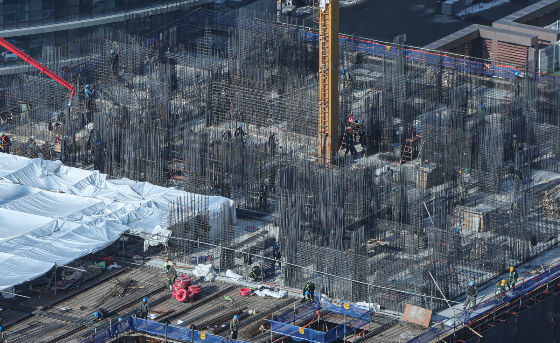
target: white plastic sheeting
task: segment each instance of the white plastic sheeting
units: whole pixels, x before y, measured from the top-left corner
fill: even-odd
[[[203,195],[195,195],[173,189],[125,179],[117,180],[107,180],[105,175],[95,171],[89,171],[63,166],[60,161],[45,161],[41,159],[31,159],[0,153],[0,290],[28,281],[49,271],[56,264],[63,265],[88,254],[102,249],[114,242],[126,231],[145,238],[149,245],[166,244],[170,234],[165,226],[169,202],[183,196],[205,199]],[[208,197],[211,229],[217,231],[223,223],[219,220],[230,220],[229,224],[235,224],[235,205],[233,201],[222,197]]]
[[[265,288],[261,290],[255,290],[254,293],[262,297],[268,296],[280,299],[286,297],[288,294],[288,292],[284,290],[274,291],[271,290],[267,288]]]

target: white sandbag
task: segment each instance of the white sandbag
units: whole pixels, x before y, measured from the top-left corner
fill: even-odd
[[[229,269],[226,272],[226,276],[232,279],[237,280],[241,279],[244,277],[236,273]]]
[[[373,303],[362,302],[358,302],[357,301],[356,306],[367,310],[372,310],[375,312],[379,312],[380,310],[380,305]]]
[[[206,282],[210,282],[215,281],[213,280],[217,277],[216,276],[214,273],[210,272],[204,277],[204,281]]]
[[[213,265],[198,264],[193,270],[193,275],[197,276],[198,277],[204,277],[210,273],[212,266]]]
[[[254,293],[260,296],[268,296],[280,299],[286,297],[288,294],[288,292],[284,290],[277,291],[273,291],[269,289],[265,288],[266,289],[259,290],[255,290]]]
[[[121,266],[117,265],[115,261],[113,265],[110,265],[106,268],[109,270],[115,268],[121,268]]]

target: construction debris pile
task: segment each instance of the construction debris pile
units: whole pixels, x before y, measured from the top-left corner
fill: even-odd
[[[339,133],[359,122],[358,158],[340,152],[329,165],[318,164],[318,35],[292,22],[278,23],[269,15],[242,11],[229,15],[197,10],[147,36],[105,29],[53,50],[43,58],[49,67],[76,85],[80,94],[69,111],[62,87],[31,71],[0,77],[3,126],[16,144],[26,143],[32,135],[37,145],[53,145],[54,154],[70,165],[97,169],[115,178],[125,177],[202,194],[223,196],[235,200],[237,209],[266,219],[267,236],[247,235],[262,228],[242,222],[238,225],[212,225],[207,203],[190,204],[188,199],[172,201],[168,222],[173,233],[170,252],[189,263],[193,256],[212,256],[218,270],[234,269],[238,260],[256,254],[269,263],[262,268],[276,273],[270,232],[277,232],[282,264],[281,283],[300,289],[310,279],[330,296],[355,301],[364,301],[402,312],[407,303],[433,309],[443,305],[442,294],[451,299],[464,292],[464,285],[471,280],[482,283],[558,243],[557,188],[540,197],[547,184],[560,177],[559,80],[534,72],[406,48],[402,36],[390,44],[341,36],[340,41],[340,113]],[[118,69],[110,65],[110,49],[120,55]],[[89,83],[93,98],[86,100],[83,89]],[[441,292],[434,285],[430,273],[439,284]],[[250,332],[258,333],[258,321]]]

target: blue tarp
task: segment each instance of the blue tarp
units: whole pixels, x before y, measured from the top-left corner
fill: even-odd
[[[140,331],[145,332],[151,335],[171,338],[186,341],[191,341],[192,331],[188,328],[172,325],[167,325],[157,322],[137,318],[127,317],[122,321],[109,327],[109,328],[98,331],[96,334],[81,341],[78,343],[100,343],[117,336],[129,330]],[[224,337],[194,331],[194,337],[193,341],[199,343],[222,343]],[[247,343],[247,342],[236,340],[229,340],[230,343]]]
[[[343,302],[342,308],[333,304],[316,292],[316,301],[308,303],[296,309],[287,312],[269,321],[271,324],[271,331],[280,334],[289,336],[294,339],[299,341],[303,340],[320,343],[326,343],[334,341],[343,336],[356,330],[364,325],[369,323],[371,311],[365,310],[352,304]],[[342,314],[348,316],[350,320],[335,327],[327,332],[321,332],[305,327],[298,327],[291,324],[298,320],[310,321],[316,317],[317,313],[320,309],[328,310],[334,313]]]

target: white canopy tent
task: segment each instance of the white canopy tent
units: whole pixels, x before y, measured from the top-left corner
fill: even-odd
[[[60,161],[47,161],[40,159],[31,159],[0,153],[0,291],[35,278],[49,271],[56,264],[63,265],[88,254],[103,249],[115,241],[126,231],[146,239],[147,245],[166,244],[170,234],[166,221],[169,202],[184,196],[209,203],[210,226],[216,231],[224,224],[235,224],[235,202],[226,198],[191,194],[171,188],[166,188],[126,179],[107,180],[105,174],[63,166]],[[222,224],[221,220],[230,220]]]

